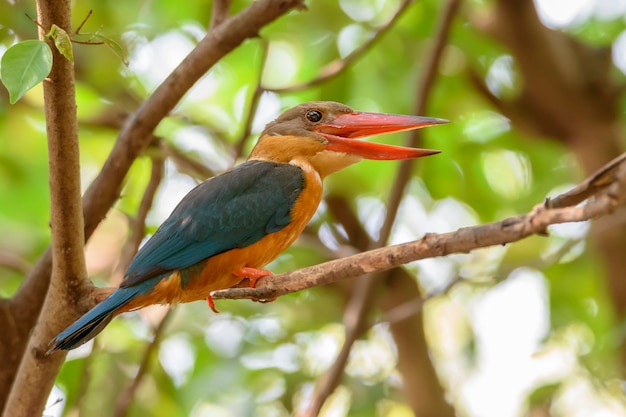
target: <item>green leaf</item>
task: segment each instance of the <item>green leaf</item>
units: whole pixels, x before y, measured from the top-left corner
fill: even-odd
[[[53,24],[50,31],[46,36],[51,37],[58,51],[71,62],[74,63],[73,50],[71,40],[67,32],[55,24]]]
[[[10,94],[10,103],[13,104],[23,96],[30,89],[41,82],[50,73],[52,66],[52,52],[49,46],[45,42],[37,40],[28,40],[14,45],[7,50],[2,57],[0,71],[0,78]]]

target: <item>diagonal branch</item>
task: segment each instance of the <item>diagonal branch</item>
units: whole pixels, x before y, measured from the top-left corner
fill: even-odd
[[[303,0],[286,0],[278,2],[273,0],[258,0],[238,14],[227,19],[209,32],[186,58],[125,123],[116,143],[100,173],[88,189],[83,198],[84,232],[81,244],[90,236],[119,196],[122,183],[133,161],[146,149],[152,138],[152,132],[158,124],[173,108],[194,83],[220,59],[241,44],[245,39],[257,36],[261,28],[294,8],[303,8]],[[1,306],[12,326],[11,339],[0,342],[0,356],[10,359],[0,374],[0,407],[4,404],[7,392],[15,377],[19,360],[25,350],[27,341],[40,313],[50,282],[52,267],[52,250],[48,249],[42,255],[13,298]],[[96,301],[90,296],[80,297],[85,292],[77,290],[72,292],[74,302],[79,310],[85,310]],[[69,30],[69,9],[53,19],[41,17],[40,22],[49,25],[54,23]],[[65,96],[73,95],[73,89],[58,89]],[[55,325],[57,330],[66,323],[56,320]],[[83,278],[80,285],[89,286],[89,280]],[[60,122],[59,126],[72,127],[75,123],[66,124]],[[65,277],[75,281],[81,274],[75,274],[73,278]],[[62,358],[59,354],[54,360],[60,362]],[[39,385],[32,383],[31,388]]]
[[[372,299],[372,295],[380,277],[376,274],[369,274],[360,281],[353,294],[346,309],[346,317],[352,318],[350,323],[346,323],[346,337],[339,355],[318,386],[316,394],[304,414],[306,416],[317,416],[325,401],[339,384],[351,350],[354,343],[360,335],[365,325],[367,311]],[[447,41],[452,21],[457,11],[461,0],[449,0],[444,9],[438,26],[435,44],[427,58],[427,62],[418,85],[418,91],[416,95],[415,114],[422,114],[425,110],[427,102],[433,87],[442,54]],[[374,244],[370,243],[369,247],[381,247],[388,241],[405,188],[410,178],[413,161],[403,161],[391,193],[386,217],[380,232],[380,238]],[[419,139],[418,132],[413,130],[409,146],[415,147]],[[408,4],[405,1],[389,24],[398,18]]]
[[[427,103],[430,93],[433,88],[442,55],[448,39],[452,22],[459,8],[461,0],[448,0],[441,16],[435,41],[433,48],[426,60],[426,65],[418,83],[418,87],[414,107],[415,114],[420,115],[426,112]],[[389,199],[388,210],[388,214],[381,229],[379,242],[384,245],[390,236],[392,227],[406,187],[411,177],[412,168],[415,166],[414,160],[406,160],[401,162],[400,168]],[[417,130],[410,131],[410,138],[407,146],[416,148],[421,140],[421,131]]]
[[[220,59],[242,43],[245,39],[257,36],[258,31],[265,25],[294,8],[302,7],[302,0],[293,0],[278,2],[267,0],[255,2],[241,13],[231,17],[206,35],[195,48],[141,106],[136,112],[127,119],[115,145],[98,176],[87,190],[83,198],[85,221],[85,237],[89,238],[95,229],[119,196],[121,185],[132,163],[148,146],[152,138],[151,134],[158,124],[173,108],[194,83]],[[41,283],[50,272],[51,256],[48,251],[41,258],[16,295],[16,303],[21,304],[19,300],[31,298],[33,293],[41,294]]]
[[[260,47],[261,51],[261,55],[258,72],[258,77],[254,91],[251,98],[244,126],[242,133],[235,143],[235,158],[241,157],[246,141],[251,134],[254,118],[257,112],[258,107],[262,95],[265,91],[261,85],[264,67],[266,63],[269,46],[269,41],[262,39]]]
[[[164,330],[171,317],[173,316],[173,310],[169,309],[165,314],[161,320],[153,330],[153,339],[147,343],[140,365],[135,376],[131,382],[122,393],[117,400],[115,408],[114,417],[126,417],[129,413],[132,402],[135,397],[136,392],[143,378],[147,373],[151,358],[161,342]]]
[[[234,288],[212,292],[212,297],[216,299],[232,298],[270,299],[289,293],[371,273],[383,271],[411,262],[423,259],[461,253],[468,253],[473,250],[496,245],[505,245],[535,234],[544,235],[549,225],[585,221],[608,215],[626,202],[626,162],[622,161],[611,176],[611,185],[596,194],[582,206],[571,206],[559,208],[550,208],[548,204],[538,205],[528,214],[508,218],[501,221],[479,226],[462,228],[456,231],[442,234],[427,234],[422,239],[403,244],[376,249],[345,258],[259,280],[256,288]]]
[[[278,93],[291,93],[307,89],[321,84],[343,73],[374,46],[395,24],[407,9],[413,2],[413,0],[404,0],[389,21],[379,28],[372,34],[371,38],[349,54],[345,58],[332,61],[323,68],[319,76],[309,81],[283,88],[275,88],[263,87],[263,90]]]
[[[546,205],[552,208],[556,208],[569,206],[577,204],[596,194],[612,184],[617,171],[622,168],[626,160],[626,153],[622,153],[593,174],[584,181],[567,192],[560,195],[547,201]]]
[[[165,168],[164,165],[165,162],[162,156],[158,155],[151,158],[152,162],[151,173],[150,179],[145,189],[139,208],[135,217],[130,220],[131,228],[130,237],[123,248],[120,260],[112,275],[116,279],[120,280],[138,250],[140,245],[146,234],[146,219],[154,201],[155,196],[163,178]]]

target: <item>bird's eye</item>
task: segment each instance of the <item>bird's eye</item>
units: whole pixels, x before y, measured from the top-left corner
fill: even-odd
[[[305,116],[307,120],[314,123],[319,122],[322,118],[323,116],[321,112],[317,110],[311,110],[307,112]]]

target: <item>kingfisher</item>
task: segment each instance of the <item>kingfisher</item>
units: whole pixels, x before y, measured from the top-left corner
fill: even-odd
[[[448,122],[438,118],[364,112],[358,112],[343,104],[327,101],[303,103],[286,111],[266,126],[247,161],[222,174],[204,181],[189,192],[131,261],[119,288],[51,340],[49,351],[73,349],[96,336],[116,315],[156,304],[176,304],[206,299],[210,307],[217,312],[210,295],[213,290],[229,288],[247,278],[252,288],[257,280],[272,274],[263,268],[293,243],[313,216],[322,199],[323,181],[327,176],[362,160],[404,160],[436,154],[440,151],[365,142],[356,139],[379,134],[404,131]]]

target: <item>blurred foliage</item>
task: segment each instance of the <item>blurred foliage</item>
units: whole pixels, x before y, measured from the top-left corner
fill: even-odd
[[[602,409],[615,390],[615,347],[622,335],[617,327],[602,278],[602,265],[584,242],[589,227],[564,226],[548,238],[536,237],[515,244],[411,265],[425,288],[433,291],[461,275],[464,281],[426,306],[426,323],[433,359],[459,415],[518,415],[548,386],[550,401],[566,416],[570,409],[562,402],[583,386],[579,399]],[[236,301],[217,302],[222,314],[213,315],[202,302],[176,307],[129,409],[129,416],[286,416],[310,398],[315,381],[331,363],[343,339],[342,315],[346,297],[338,288],[318,288],[265,304]],[[530,137],[516,130],[474,90],[468,74],[470,68],[488,79],[495,64],[507,66],[510,80],[493,80],[505,94],[515,94],[515,69],[501,46],[467,22],[468,9],[478,13],[491,2],[469,1],[453,25],[426,115],[450,119],[453,123],[423,131],[423,147],[442,149],[442,154],[419,162],[391,240],[418,239],[423,232],[443,232],[528,211],[537,203],[582,179],[577,163],[565,147],[547,138]],[[258,82],[269,91],[313,80],[325,66],[340,60],[372,36],[396,12],[399,0],[310,1],[307,12],[293,12],[260,31],[262,39],[249,40],[214,67],[192,90],[155,133],[172,148],[219,173],[243,158],[235,154]],[[118,114],[133,111],[201,37],[210,19],[210,1],[113,2],[77,1],[72,15],[76,26],[93,10],[82,31],[103,33],[123,46],[129,67],[105,46],[74,44],[83,184],[88,185],[98,172],[116,138]],[[419,78],[432,43],[442,1],[424,0],[412,4],[394,27],[374,47],[339,76],[317,86],[283,94],[264,92],[242,155],[249,151],[262,127],[282,109],[307,100],[336,100],[366,111],[412,113]],[[0,94],[0,250],[32,264],[49,243],[46,149],[42,91],[38,86],[12,107],[4,90]],[[134,377],[163,311],[155,308],[117,318],[95,342],[70,353],[57,381],[64,400],[47,410],[51,416],[63,409],[64,415],[112,415],[116,402]],[[354,349],[342,385],[333,397],[327,415],[399,417],[411,414],[402,399],[393,343],[385,324],[372,328]],[[128,233],[128,217],[136,213],[150,175],[150,161],[147,156],[135,162],[117,206],[90,242],[88,257],[89,268],[98,285],[107,285]],[[364,204],[354,205],[368,232],[377,230],[398,163],[366,161],[328,179],[326,190]],[[341,244],[341,232],[322,206],[305,236],[269,267],[277,273],[330,259]],[[0,53],[17,41],[37,38],[37,28],[24,14],[35,15],[33,2],[1,2],[0,7]],[[146,227],[150,233],[196,181],[171,161]],[[624,30],[624,15],[607,18],[590,17],[569,31],[592,44],[610,45]],[[0,265],[0,295],[11,296],[22,281],[23,272]],[[497,402],[501,392],[510,414],[487,412],[477,401]],[[509,343],[489,348],[500,329],[513,334]],[[494,371],[490,353],[502,345],[500,373]],[[379,140],[400,144],[404,137],[397,134]],[[250,1],[234,0],[232,10],[242,10]]]

